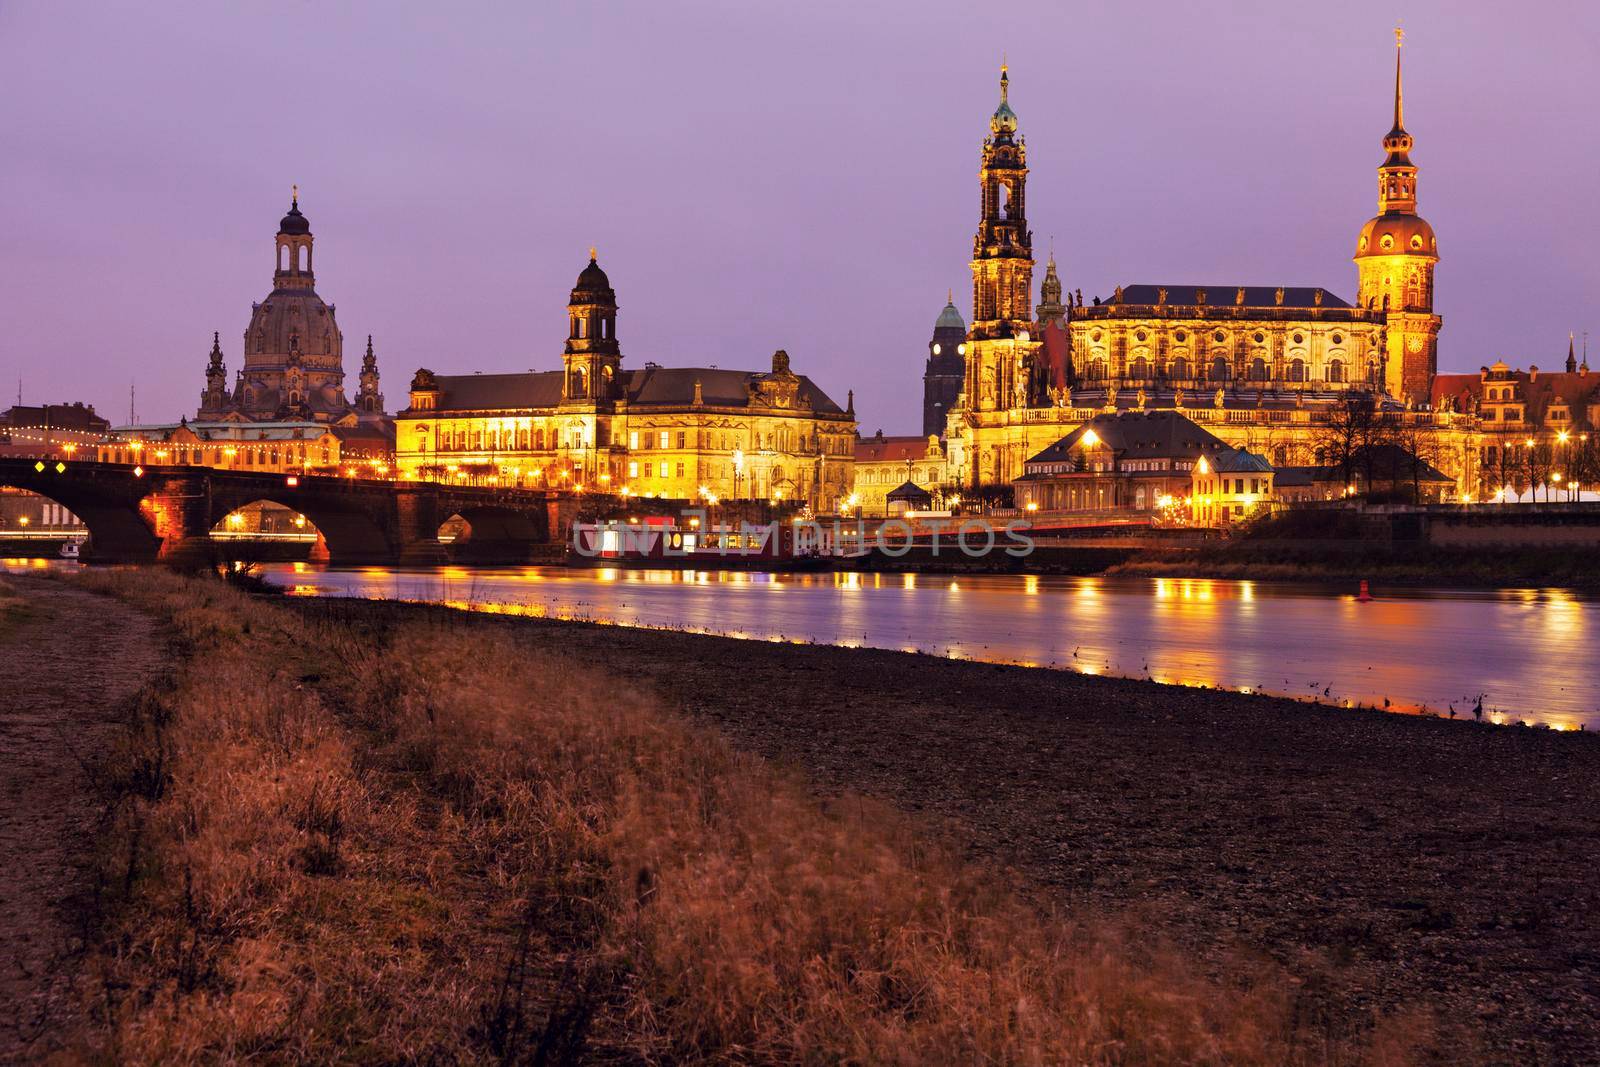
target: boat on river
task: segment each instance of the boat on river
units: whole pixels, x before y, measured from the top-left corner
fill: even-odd
[[[692,518],[687,525],[668,517],[648,517],[637,523],[605,522],[576,524],[568,561],[579,566],[626,566],[813,571],[832,569],[842,557],[830,531],[805,523],[725,524],[703,524]]]

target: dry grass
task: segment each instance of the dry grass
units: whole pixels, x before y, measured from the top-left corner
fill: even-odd
[[[512,638],[412,622],[378,629],[319,623],[206,581],[124,572],[87,580],[161,611],[190,646],[185,668],[169,688],[144,700],[130,735],[128,780],[108,869],[123,872],[125,892],[100,953],[103,999],[85,1055],[179,1063],[246,1055],[305,1060],[559,1062],[583,1057],[654,1062],[1247,1064],[1409,1062],[1418,1019],[1384,1021],[1359,1047],[1306,1025],[1307,1005],[1278,967],[1230,962],[1220,977],[1190,965],[1146,925],[1066,921],[1031,908],[996,873],[964,863],[924,828],[879,805],[853,798],[821,806],[799,781],[737,751],[594,665],[529,653]]]

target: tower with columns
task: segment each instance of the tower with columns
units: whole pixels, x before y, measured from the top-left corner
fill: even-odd
[[[1415,140],[1404,128],[1401,56],[1403,33],[1397,28],[1393,126],[1382,142],[1386,156],[1379,168],[1379,214],[1362,226],[1354,259],[1359,271],[1358,304],[1365,309],[1386,312],[1383,384],[1388,395],[1414,403],[1427,403],[1437,367],[1437,337],[1443,321],[1433,311],[1434,272],[1438,259],[1438,243],[1432,227],[1418,215],[1417,168],[1409,156]]]

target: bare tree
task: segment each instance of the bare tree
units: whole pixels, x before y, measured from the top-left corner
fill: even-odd
[[[1371,395],[1352,391],[1329,411],[1315,436],[1315,445],[1322,464],[1337,469],[1342,482],[1348,484],[1356,471],[1369,455],[1377,414]]]

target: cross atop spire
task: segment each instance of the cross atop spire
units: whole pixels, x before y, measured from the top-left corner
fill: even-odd
[[[298,185],[293,183],[291,187],[292,193],[292,207],[297,207],[298,195]]]

